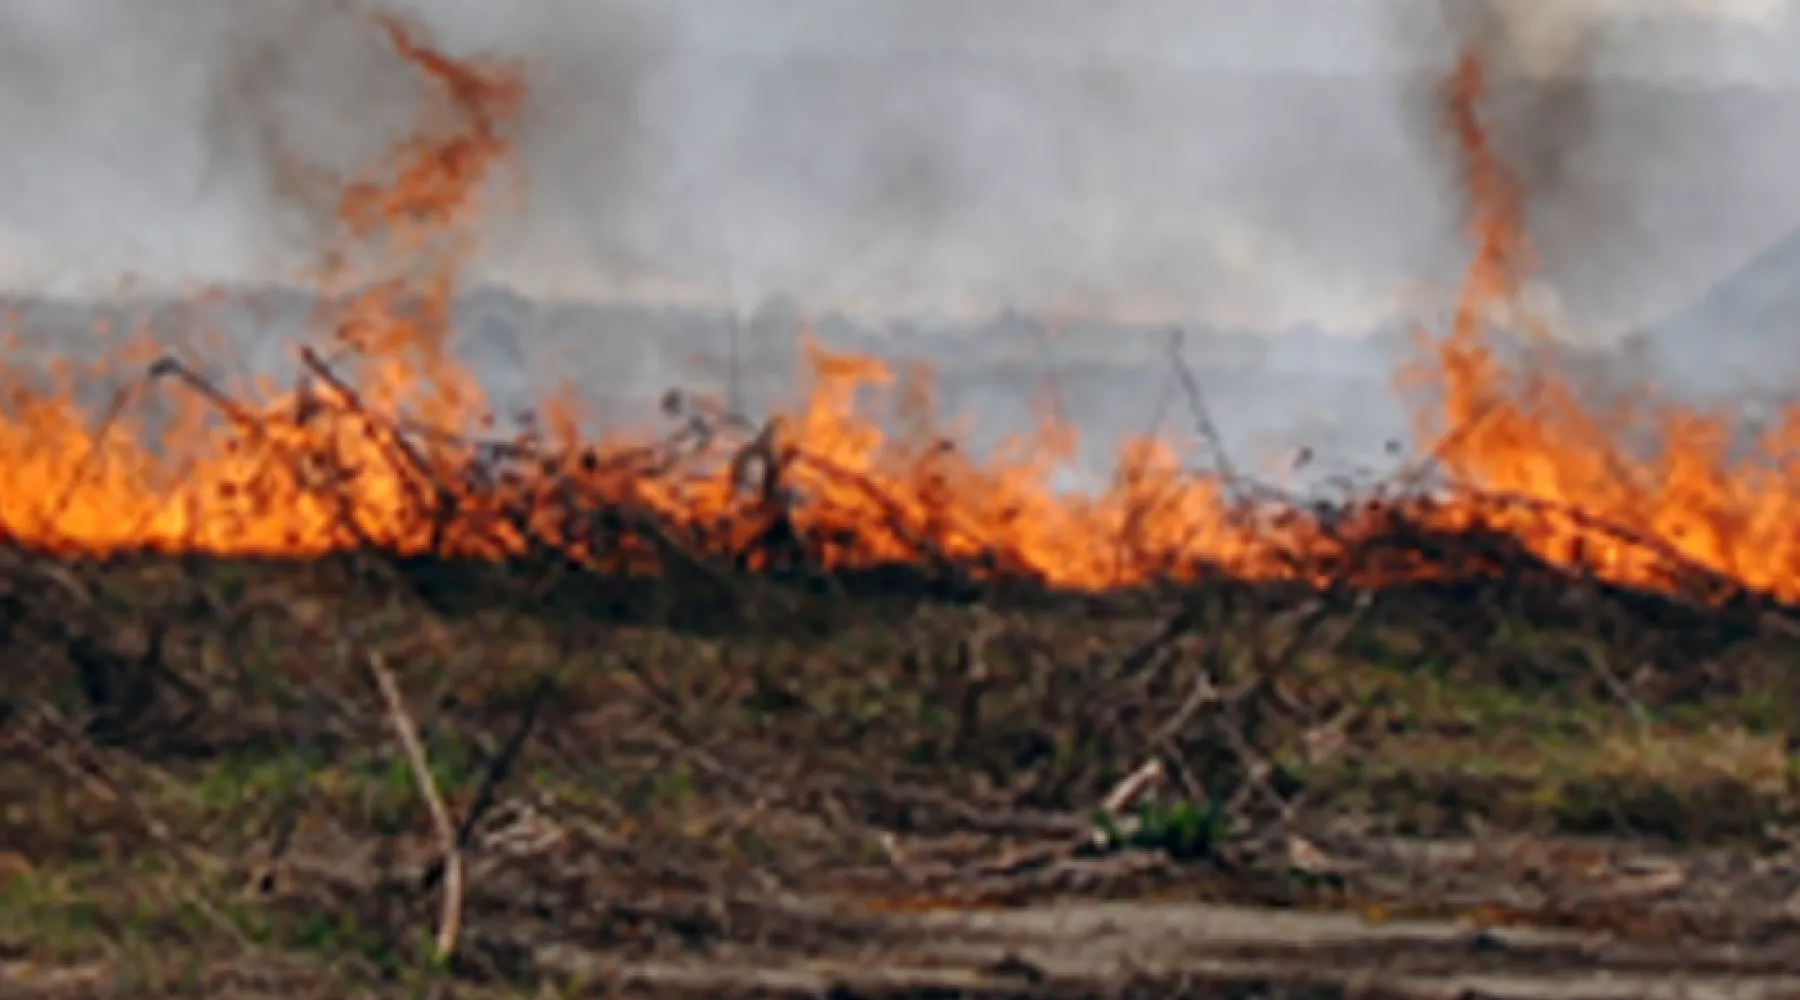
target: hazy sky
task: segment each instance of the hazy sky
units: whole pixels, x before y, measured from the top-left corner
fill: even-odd
[[[1390,314],[1406,294],[1455,274],[1457,202],[1420,106],[1399,87],[1401,69],[1443,65],[1455,34],[1446,4],[1423,0],[416,0],[410,5],[456,49],[490,48],[532,59],[534,98],[519,128],[527,203],[493,224],[487,272],[530,291],[577,296],[731,297],[745,306],[774,291],[857,312],[1034,307],[1073,312],[1169,315],[1269,328],[1304,322],[1353,331]],[[282,275],[309,254],[320,205],[284,185],[275,164],[288,155],[339,168],[365,161],[408,119],[412,80],[361,22],[315,0],[0,0],[0,285],[102,290],[128,272],[156,282]],[[1743,119],[1695,120],[1709,104],[1618,104],[1603,88],[1582,110],[1574,151],[1549,155],[1555,185],[1545,217],[1550,274],[1581,324],[1599,329],[1643,321],[1675,305],[1800,223],[1800,14],[1789,0],[1489,0],[1490,14],[1514,65],[1526,72],[1763,88],[1779,93]],[[1522,118],[1521,136],[1570,127],[1563,111],[1539,108]]]

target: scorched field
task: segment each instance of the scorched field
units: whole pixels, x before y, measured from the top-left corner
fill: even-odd
[[[1302,502],[1234,474],[1227,460],[1196,471],[1177,441],[1143,440],[1122,450],[1111,487],[1077,496],[1048,484],[1076,429],[1051,425],[994,458],[973,459],[937,423],[928,378],[815,347],[792,410],[757,422],[675,395],[660,429],[591,439],[575,393],[545,400],[530,434],[496,433],[474,380],[445,350],[451,303],[529,79],[517,66],[447,57],[399,22],[380,22],[396,52],[437,88],[432,113],[363,175],[340,179],[342,247],[321,276],[319,335],[288,386],[235,385],[146,349],[104,371],[0,369],[10,388],[0,429],[0,986],[5,995],[521,995],[1164,996],[1674,995],[1733,983],[1779,996],[1800,976],[1794,704],[1800,697],[1800,408],[1745,450],[1729,417],[1694,412],[1645,392],[1604,404],[1545,360],[1491,351],[1483,319],[1531,273],[1521,193],[1483,131],[1484,63],[1472,50],[1443,89],[1444,123],[1463,151],[1472,260],[1452,327],[1423,332],[1398,388],[1417,395],[1420,451],[1409,473],[1330,503]],[[104,413],[77,406],[83,384],[138,368]],[[1195,392],[1193,434],[1204,446],[1209,422]]]

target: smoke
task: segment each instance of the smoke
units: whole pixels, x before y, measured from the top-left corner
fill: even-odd
[[[1267,79],[1203,69],[1243,47],[1196,28],[1269,35],[1267,21],[1215,3],[1203,18],[1173,0],[1137,0],[1128,11],[1062,2],[1041,5],[747,0],[744,4],[661,4],[638,0],[551,0],[526,6],[395,0],[455,51],[491,50],[529,63],[530,103],[516,129],[526,186],[522,209],[493,220],[486,270],[534,294],[756,301],[785,290],[814,308],[986,311],[1010,304],[1092,314],[1184,314],[1271,327],[1314,317],[1351,330],[1380,316],[1380,293],[1423,258],[1415,225],[1381,227],[1376,248],[1348,208],[1310,191],[1297,206],[1265,180],[1299,157],[1319,83],[1287,93]],[[89,277],[136,270],[152,280],[285,276],[308,263],[329,223],[331,178],[367,164],[408,124],[420,98],[418,82],[362,16],[377,0],[166,0],[14,0],[0,9],[0,30],[21,55],[0,65],[0,120],[20,142],[0,157],[0,174],[23,179],[0,195],[0,226],[26,235],[19,253]],[[1363,203],[1403,212],[1408,165],[1392,162],[1378,105],[1360,98],[1326,121],[1338,176],[1370,189]],[[1291,54],[1265,41],[1246,47],[1265,62],[1332,60],[1331,49],[1309,44]]]
[[[1656,312],[1635,305],[1645,296],[1667,309],[1672,297],[1645,289],[1646,276],[1665,277],[1656,257],[1669,254],[1668,241],[1686,239],[1684,210],[1670,203],[1671,180],[1679,182],[1678,160],[1714,159],[1707,167],[1714,184],[1736,181],[1727,151],[1747,138],[1675,83],[1711,62],[1723,68],[1727,51],[1716,25],[1765,26],[1785,14],[1777,0],[1700,5],[1680,0],[1625,5],[1609,0],[1533,3],[1514,0],[1448,0],[1394,5],[1390,27],[1398,48],[1440,66],[1463,50],[1476,52],[1490,76],[1489,97],[1481,111],[1496,149],[1523,189],[1525,222],[1539,264],[1532,296],[1555,318],[1571,303],[1588,328],[1571,325],[1560,331],[1571,336],[1622,334],[1629,323],[1656,319]],[[1409,89],[1404,105],[1453,202],[1460,196],[1462,157],[1445,131],[1442,88],[1428,85]],[[1666,64],[1658,85],[1629,91],[1617,85],[1616,68],[1622,54],[1633,54],[1638,72],[1654,72],[1659,56]],[[1681,193],[1739,214],[1748,207],[1715,188]],[[1797,220],[1777,214],[1758,239],[1770,239]],[[1665,44],[1671,34],[1685,37],[1680,49]],[[1757,169],[1755,161],[1743,164],[1746,174]]]
[[[726,304],[746,315],[785,292],[805,315],[991,315],[1010,306],[1056,319],[1175,320],[1253,330],[1364,333],[1410,316],[1419,283],[1453,284],[1460,272],[1460,179],[1440,131],[1439,78],[1461,43],[1478,39],[1502,76],[1491,112],[1502,148],[1529,188],[1528,217],[1547,289],[1577,332],[1618,330],[1672,311],[1800,220],[1793,151],[1794,97],[1719,82],[1800,80],[1790,55],[1800,35],[1771,0],[1527,0],[1445,3],[1434,0],[787,0],[537,0],[529,5],[463,0],[12,0],[0,5],[0,128],[16,139],[0,156],[0,283],[33,289],[100,285],[133,270],[160,281],[282,279],[310,265],[331,228],[331,178],[368,164],[411,123],[423,93],[417,76],[366,23],[370,6],[409,13],[453,53],[491,52],[525,61],[530,91],[515,129],[524,200],[489,224],[478,272],[536,298]],[[1291,410],[1294,384],[1324,399],[1381,395],[1383,370],[1340,378],[1310,337],[1273,338],[1256,361],[1230,370],[1244,409]],[[569,320],[566,335],[523,347],[545,370],[604,381],[606,359],[569,371],[582,324]],[[616,354],[621,375],[661,388],[680,366],[641,344]],[[1165,371],[1159,339],[1112,338],[1104,347],[1153,372]],[[1196,349],[1195,366],[1221,368],[1233,349]],[[1325,422],[1369,422],[1348,403]],[[499,345],[492,364],[518,366],[512,345]]]
[[[1698,126],[1691,106],[1657,110],[1607,88],[1673,60],[1689,75],[1704,67],[1705,30],[1719,31],[1721,52],[1757,48],[1741,26],[1772,13],[1747,0],[1651,30],[1601,0],[1444,4],[1413,0],[1127,0],[1118,4],[1007,0],[745,0],[729,4],[562,0],[503,6],[476,0],[165,0],[13,0],[0,11],[1,35],[18,53],[0,64],[0,126],[33,140],[0,156],[0,227],[30,236],[15,254],[98,271],[140,270],[200,278],[289,273],[309,262],[329,221],[330,175],[355,171],[405,128],[419,101],[418,81],[357,9],[378,4],[412,13],[454,51],[489,50],[528,62],[530,102],[516,129],[526,198],[489,230],[484,271],[533,295],[725,301],[744,307],[786,291],[815,311],[985,313],[1010,305],[1062,315],[1179,318],[1269,330],[1307,323],[1358,332],[1392,317],[1415,282],[1452,280],[1458,198],[1440,149],[1425,157],[1407,137],[1437,114],[1424,81],[1462,38],[1479,34],[1532,85],[1511,88],[1498,107],[1514,158],[1533,186],[1533,226],[1550,274],[1586,314],[1654,311],[1634,299],[1618,249],[1684,211],[1716,228],[1665,262],[1679,274],[1714,272],[1777,224],[1768,196],[1788,173],[1749,124]],[[1729,169],[1681,148],[1743,153]],[[1672,210],[1669,187],[1705,184],[1712,203],[1684,189]]]
[[[376,160],[385,145],[406,131],[420,95],[416,73],[395,59],[386,39],[372,29],[365,12],[342,0],[251,0],[217,7],[199,110],[199,134],[205,159],[201,180],[203,192],[238,187],[237,193],[265,210],[258,222],[271,244],[310,248],[330,238],[336,208],[337,180]],[[190,15],[204,19],[198,0],[189,0]]]

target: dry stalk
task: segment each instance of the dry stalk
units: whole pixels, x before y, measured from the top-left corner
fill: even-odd
[[[1118,782],[1102,801],[1100,808],[1110,816],[1118,817],[1162,781],[1164,777],[1164,767],[1160,758],[1151,757],[1125,778]]]
[[[371,652],[368,657],[368,666],[389,712],[391,722],[428,808],[443,855],[444,885],[440,920],[435,945],[436,958],[440,963],[447,962],[454,953],[460,934],[465,892],[465,873],[456,826],[438,789],[416,727],[391,672],[378,654]]]

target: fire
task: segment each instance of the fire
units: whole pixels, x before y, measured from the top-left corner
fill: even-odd
[[[1592,524],[1605,522],[1753,590],[1800,597],[1800,537],[1791,526],[1800,512],[1800,408],[1789,408],[1747,455],[1733,459],[1731,418],[1657,402],[1649,391],[1604,407],[1585,400],[1584,387],[1562,377],[1550,364],[1504,365],[1484,341],[1482,319],[1489,306],[1514,299],[1533,259],[1524,228],[1524,194],[1495,152],[1477,114],[1487,81],[1477,49],[1465,51],[1449,87],[1449,120],[1464,156],[1474,253],[1451,330],[1409,374],[1436,387],[1442,408],[1418,415],[1422,439],[1442,437],[1438,461],[1458,479],[1486,491],[1540,502],[1482,511],[1482,521],[1523,537],[1537,553],[1564,564],[1581,564],[1626,583],[1653,581],[1645,560],[1661,560],[1644,546],[1595,537]],[[1650,441],[1654,447],[1628,448],[1634,441]],[[1546,504],[1559,510],[1545,517]]]
[[[947,443],[926,377],[810,346],[803,404],[759,429],[692,407],[678,441],[643,435],[584,441],[574,400],[553,400],[537,434],[484,445],[481,389],[445,350],[450,303],[491,183],[510,158],[506,124],[524,96],[520,67],[446,57],[400,21],[380,21],[395,50],[437,88],[433,116],[373,170],[344,184],[339,210],[348,245],[330,256],[323,348],[304,352],[297,388],[237,387],[227,394],[178,364],[159,363],[96,422],[76,401],[81,386],[105,371],[39,373],[5,368],[10,413],[0,426],[0,532],[22,545],[70,554],[144,550],[307,556],[366,545],[403,553],[500,557],[544,549],[609,567],[653,569],[664,537],[700,554],[731,555],[765,568],[798,546],[808,558],[843,567],[940,559],[976,572],[1017,573],[1062,586],[1099,589],[1213,569],[1249,577],[1356,577],[1364,582],[1458,570],[1424,555],[1370,546],[1398,517],[1426,532],[1502,531],[1542,558],[1629,584],[1667,585],[1672,562],[1689,561],[1745,586],[1800,599],[1800,552],[1792,533],[1800,469],[1789,457],[1800,438],[1800,410],[1769,436],[1759,461],[1729,463],[1724,419],[1644,405],[1598,413],[1575,386],[1540,366],[1509,366],[1485,346],[1483,323],[1493,305],[1512,301],[1531,266],[1522,192],[1491,145],[1479,114],[1486,79],[1477,53],[1466,54],[1447,89],[1448,123],[1464,154],[1474,252],[1452,328],[1442,340],[1423,339],[1411,383],[1436,397],[1419,415],[1419,430],[1440,440],[1435,459],[1463,488],[1447,499],[1399,495],[1330,517],[1242,497],[1228,478],[1188,473],[1174,444],[1146,438],[1125,447],[1110,489],[1072,497],[1049,485],[1075,431],[1048,419],[1039,435],[980,462]],[[174,402],[153,448],[135,415],[140,396],[153,391]],[[873,387],[897,405],[905,432],[895,435],[856,402]],[[1618,442],[1649,429],[1658,433],[1654,455],[1627,452]]]

